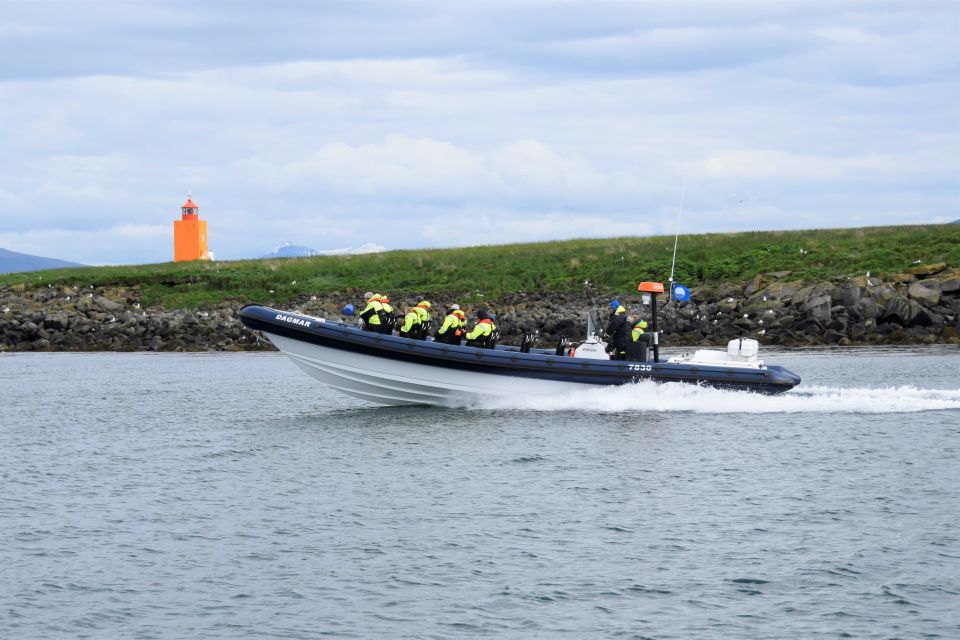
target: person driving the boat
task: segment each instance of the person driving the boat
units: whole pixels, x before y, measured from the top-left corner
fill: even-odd
[[[609,303],[610,311],[610,316],[605,333],[608,343],[608,351],[612,359],[617,360],[622,360],[626,359],[626,350],[631,337],[631,324],[627,317],[625,307],[621,304],[619,300],[613,300]]]
[[[455,303],[449,309],[442,325],[437,331],[435,337],[435,341],[448,344],[460,344],[461,338],[465,331],[465,315],[460,309],[459,305]]]
[[[466,334],[466,346],[480,347],[485,348],[490,347],[491,336],[496,329],[496,327],[491,316],[484,308],[477,312],[477,322],[472,330]]]
[[[398,335],[402,337],[411,338],[416,338],[421,322],[421,316],[416,306],[408,308],[403,319],[403,323],[398,330]]]
[[[427,336],[427,332],[432,323],[432,320],[428,310],[431,308],[431,303],[426,300],[420,300],[414,309],[419,316],[419,321],[415,335],[411,337],[414,337],[418,339],[425,340]]]
[[[363,295],[367,303],[364,309],[359,315],[362,321],[362,329],[367,331],[382,332],[383,324],[381,316],[383,315],[383,306],[380,301],[381,295],[370,292],[368,292]]]

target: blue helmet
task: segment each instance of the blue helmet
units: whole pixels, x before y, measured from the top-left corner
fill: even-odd
[[[621,304],[619,300],[612,300],[609,304],[609,306],[611,310],[615,310],[621,306]]]

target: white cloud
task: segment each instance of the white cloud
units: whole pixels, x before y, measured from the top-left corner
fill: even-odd
[[[142,263],[167,261],[172,260],[173,246],[173,235],[172,226],[166,227],[139,225],[122,225],[101,229],[79,230],[55,228],[17,232],[0,232],[0,246],[24,253],[73,261],[89,265]],[[163,248],[163,252],[157,252],[158,244]]]
[[[484,211],[467,211],[463,216],[464,226],[451,225],[449,219],[436,219],[428,222],[422,226],[423,236],[443,246],[464,246],[480,244],[489,244],[592,237],[641,236],[664,232],[663,225],[644,221],[623,220],[609,216],[572,214],[564,211],[520,215],[511,211]]]
[[[785,3],[497,3],[480,6],[451,3],[315,5],[281,2],[283,11],[248,3],[230,13],[218,3],[197,5],[145,2],[113,7],[64,7],[55,16],[22,2],[0,34],[0,140],[0,234],[6,248],[89,262],[66,238],[75,230],[90,243],[103,242],[99,260],[123,261],[135,245],[141,260],[167,260],[171,249],[158,231],[169,227],[188,188],[195,191],[219,258],[260,255],[287,238],[319,249],[358,245],[371,239],[391,248],[470,241],[450,220],[476,216],[487,222],[477,236],[488,242],[656,230],[673,214],[681,188],[688,189],[686,222],[698,230],[717,225],[822,227],[866,215],[875,223],[957,219],[958,173],[956,104],[960,101],[955,65],[960,53],[949,9],[925,3],[906,9],[883,4]]]
[[[149,225],[123,225],[110,230],[110,233],[122,238],[137,239],[144,238],[149,239],[164,238],[171,235],[171,226]]]
[[[905,175],[929,175],[941,169],[936,156],[918,153],[897,155],[865,154],[848,157],[805,155],[774,150],[752,149],[742,149],[716,153],[696,165],[688,165],[688,171],[692,174],[712,178],[727,178],[796,181],[831,181],[867,178],[881,179]]]
[[[811,32],[820,37],[830,41],[845,44],[861,45],[868,44],[875,44],[882,41],[880,37],[858,28],[844,27],[824,27],[826,28],[815,29]]]

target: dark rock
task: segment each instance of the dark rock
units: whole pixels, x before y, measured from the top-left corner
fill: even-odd
[[[765,287],[765,281],[761,275],[757,275],[746,287],[743,293],[748,298],[752,296],[760,290]]]
[[[867,327],[863,322],[858,322],[849,328],[848,335],[853,339],[862,339],[867,333]]]
[[[39,332],[39,328],[38,325],[31,321],[28,321],[21,324],[19,328],[19,333],[26,338],[31,339],[37,336]]]
[[[884,283],[878,286],[868,287],[867,290],[869,294],[876,302],[881,307],[885,307],[893,297],[894,298],[897,294],[895,287],[888,283]]]
[[[941,292],[941,285],[939,281],[933,279],[929,279],[912,283],[908,289],[908,293],[909,297],[926,305],[935,306],[939,303]]]
[[[830,318],[830,312],[832,299],[830,295],[825,293],[817,295],[811,294],[806,300],[803,305],[803,311],[810,316],[822,322],[827,322]]]
[[[914,325],[922,327],[932,327],[939,328],[944,325],[944,318],[938,314],[923,307],[921,307],[914,318],[913,323]]]
[[[727,313],[735,311],[739,305],[738,301],[734,297],[729,297],[715,303],[718,311],[727,312]]]
[[[798,321],[794,326],[794,331],[821,336],[825,325],[815,318],[811,317],[807,317]]]
[[[838,343],[847,337],[843,333],[833,330],[828,330],[824,335],[824,340],[829,343],[834,344]]]
[[[881,317],[882,320],[895,322],[903,326],[909,326],[920,311],[920,304],[903,296],[897,295],[888,302]]]
[[[96,296],[92,299],[98,307],[104,311],[113,312],[120,311],[123,307],[122,305],[106,298],[102,296]]]
[[[863,320],[874,320],[881,316],[881,311],[876,301],[871,296],[864,296],[856,303],[851,311],[856,318]]]
[[[831,292],[831,297],[833,302],[848,308],[852,308],[860,301],[862,294],[862,290],[858,284],[847,283],[837,287],[833,288]]]

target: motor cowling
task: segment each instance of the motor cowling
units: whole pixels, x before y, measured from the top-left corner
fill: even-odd
[[[740,338],[729,341],[727,348],[727,353],[729,356],[743,358],[755,358],[759,351],[759,344],[757,340],[746,338]]]

